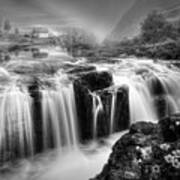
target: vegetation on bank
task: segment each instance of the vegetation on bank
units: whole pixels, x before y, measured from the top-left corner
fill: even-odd
[[[155,180],[176,180],[180,179],[180,135],[179,131],[180,125],[180,118],[178,114],[176,114],[168,117],[164,118],[157,123],[159,124],[154,124],[150,122],[137,122],[131,126],[129,132],[122,136],[115,144],[112,149],[112,152],[110,156],[101,173],[95,178],[90,180]]]
[[[146,57],[156,59],[180,59],[180,20],[175,22],[171,22],[167,20],[164,16],[156,11],[153,11],[147,16],[141,26],[140,32],[138,36],[132,39],[124,39],[123,41],[114,43],[110,42],[106,42],[106,47],[108,50],[110,45],[112,50],[113,51],[109,51],[111,56],[115,56],[120,55],[120,56],[125,55],[127,56],[132,55],[139,57]]]
[[[149,14],[141,25],[141,31],[139,35],[133,39],[131,40],[126,40],[116,45],[121,48],[121,52],[122,51],[129,55],[134,55],[140,57],[141,57],[145,56],[150,58],[171,59],[180,59],[180,20],[175,22],[170,22],[161,14],[156,11],[153,11],[153,12]]]
[[[142,23],[139,35],[131,39],[125,39],[121,41],[113,42],[106,40],[103,44],[99,45],[96,41],[94,36],[84,31],[77,32],[74,30],[69,33],[64,37],[63,41],[65,41],[64,45],[70,53],[74,56],[84,56],[90,59],[107,59],[110,57],[125,57],[129,56],[146,57],[156,59],[180,59],[180,20],[175,22],[171,22],[167,20],[164,16],[156,11],[152,11],[145,19]]]
[[[62,48],[74,57],[86,57],[92,61],[107,60],[113,57],[129,57],[127,56],[146,57],[156,59],[171,59],[175,60],[180,59],[180,20],[175,22],[171,22],[167,20],[164,16],[156,11],[154,11],[148,15],[142,23],[139,35],[131,39],[125,39],[121,41],[111,42],[107,40],[100,44],[97,41],[95,35],[80,28],[75,27],[66,29],[63,34],[57,36],[42,37],[44,38],[38,37],[42,35],[38,30],[43,31],[43,36],[46,32],[42,29],[33,29],[26,33],[22,32],[20,28],[13,27],[9,20],[5,20],[3,26],[1,27],[0,38],[1,42],[0,47],[0,58],[4,61],[11,58],[4,58],[10,56],[9,54],[14,53],[18,54],[17,51],[23,51],[29,49],[34,49],[33,47],[48,45],[52,45],[59,46]]]

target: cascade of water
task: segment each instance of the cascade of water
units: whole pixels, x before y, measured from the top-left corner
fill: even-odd
[[[42,103],[43,125],[43,138],[44,150],[48,149],[51,145],[51,144],[53,140],[53,145],[54,147],[62,149],[63,146],[70,147],[68,148],[76,147],[78,142],[77,128],[76,119],[77,115],[76,114],[76,110],[75,103],[73,86],[72,84],[64,85],[60,83],[58,83],[57,88],[54,90],[50,90],[48,89],[42,90]]]
[[[180,91],[179,93],[180,85],[180,78],[175,74],[171,74],[168,76],[156,76],[162,85],[163,89],[164,89],[166,102],[167,106],[167,110],[166,111],[167,115],[171,114],[178,113],[180,112]]]
[[[0,143],[1,153],[4,159],[6,155],[9,151],[9,153],[16,152],[16,156],[21,157],[25,157],[25,155],[33,155],[33,132],[32,115],[31,104],[32,106],[32,101],[29,94],[28,93],[27,89],[24,87],[20,88],[15,85],[11,85],[13,86],[7,87],[2,91],[0,98]]]
[[[110,117],[111,115],[110,120],[110,130],[109,134],[112,134],[114,131],[114,120],[116,105],[117,95],[117,91],[116,89],[113,93],[112,91],[112,96],[111,109],[111,113]]]
[[[153,104],[153,98],[150,92],[150,88],[149,90],[147,85],[145,81],[141,79],[139,82],[132,83],[129,87],[129,97],[130,115],[130,119],[131,123],[134,123],[138,121],[152,121],[150,122],[156,121],[158,120],[157,116],[156,111]]]
[[[129,100],[130,118],[130,122],[133,123],[137,122],[138,121],[156,121],[157,119],[157,115],[153,105],[153,99],[150,90],[147,85],[145,80],[140,76],[134,76],[130,78],[128,77],[116,74],[114,74],[113,77],[114,82],[115,86],[116,86],[120,87],[125,85],[128,86],[129,90]],[[112,113],[111,116],[112,117],[113,117]],[[111,121],[112,122],[113,122],[112,118]]]
[[[97,130],[98,116],[100,112],[101,111],[103,110],[103,106],[100,96],[93,92],[94,93],[91,93],[92,98],[93,102],[93,111],[92,109],[93,117],[93,139],[95,140],[97,137]]]

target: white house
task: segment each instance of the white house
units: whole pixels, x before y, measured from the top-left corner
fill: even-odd
[[[48,38],[50,36],[49,32],[47,28],[40,27],[36,27],[34,28],[33,29],[33,37],[42,38]]]

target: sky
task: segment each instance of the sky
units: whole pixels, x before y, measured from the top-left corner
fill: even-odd
[[[0,16],[9,18],[12,21],[17,24],[22,25],[42,24],[62,26],[69,25],[76,25],[81,26],[93,32],[101,39],[105,37],[119,21],[123,15],[133,4],[135,0],[0,0]]]

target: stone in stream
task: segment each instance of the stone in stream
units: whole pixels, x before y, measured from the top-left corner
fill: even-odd
[[[97,90],[102,90],[111,86],[112,84],[112,77],[110,73],[106,72],[99,72],[101,73],[95,72],[92,72],[88,73],[79,75],[79,78],[74,81],[74,87],[76,103],[76,106],[78,118],[79,132],[80,138],[82,141],[92,139],[93,137],[93,114],[92,112],[93,108],[92,95],[89,93]]]
[[[93,101],[91,93],[96,93],[100,97],[103,108],[103,110],[98,113],[97,120],[97,137],[102,137],[106,136],[110,134],[110,124],[112,109],[112,93],[111,86],[113,85],[111,73],[107,72],[90,72],[88,73],[79,75],[79,78],[74,82],[74,86],[77,109],[80,140],[83,141],[89,140],[93,138]],[[129,115],[128,92],[128,88],[124,87],[120,87],[116,93],[116,98],[114,111],[113,124],[113,132],[117,132],[124,129],[128,128],[129,122]]]
[[[104,89],[111,86],[113,82],[113,81],[111,73],[107,72],[103,71],[105,72],[98,72],[94,71],[89,73],[84,74],[80,74],[79,77],[78,81],[82,84],[81,85],[85,86],[87,88],[91,91],[95,91]]]
[[[112,152],[107,163],[104,167],[101,173],[95,178],[92,180],[153,180],[176,180],[180,178],[180,158],[179,160],[180,152],[180,136],[179,136],[180,114],[176,114],[169,117],[163,119],[157,124],[150,123],[146,122],[139,122],[132,125],[128,133],[127,133],[120,138],[113,147]]]
[[[96,70],[97,69],[93,66],[88,66],[90,65],[85,66],[81,66],[79,65],[77,66],[69,66],[68,71],[67,69],[67,73],[72,74],[78,74],[91,72]]]
[[[168,105],[167,107],[166,97],[162,95],[162,97],[160,94],[158,97],[157,95],[154,99],[154,106],[155,104],[157,114],[159,119],[161,119],[167,116],[168,113],[169,115],[169,113],[167,110]]]
[[[29,91],[31,98],[32,96],[33,102],[33,106],[32,104],[33,110],[33,118],[34,136],[34,154],[43,152],[43,140],[42,123],[42,116],[41,99],[41,95],[39,89],[39,82],[38,78],[34,78],[34,80],[29,86]]]
[[[109,89],[99,90],[97,93],[101,99],[103,107],[103,110],[99,112],[99,114],[97,120],[97,137],[99,137],[108,136],[110,133],[119,132],[119,131],[127,129],[129,126],[129,112],[128,93],[128,88],[124,87],[120,87],[115,93],[116,93],[116,98],[114,108],[114,112],[112,112],[112,102],[113,94],[112,90]],[[113,117],[112,128],[111,125],[111,113],[114,113],[112,119]],[[112,130],[110,129],[111,127],[112,129]]]
[[[164,141],[171,142],[172,142],[176,141],[180,139],[180,114],[174,114],[176,115],[172,115],[168,117],[163,118],[159,123],[161,127],[164,139]]]
[[[116,109],[115,107],[114,120],[114,125],[113,130],[114,132],[118,132],[122,130],[126,130],[129,126],[130,122],[130,115],[129,110],[130,112],[129,105],[129,92],[128,87],[124,86],[120,88],[119,88],[117,92],[117,97],[115,105]]]

